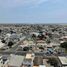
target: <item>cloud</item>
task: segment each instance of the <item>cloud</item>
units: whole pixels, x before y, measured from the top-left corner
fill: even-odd
[[[43,3],[44,2],[49,1],[47,0],[0,0],[0,6],[3,7],[10,7],[23,6],[34,5],[38,5]]]

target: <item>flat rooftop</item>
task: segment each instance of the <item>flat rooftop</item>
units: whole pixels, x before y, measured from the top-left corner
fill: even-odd
[[[15,55],[11,55],[11,56],[8,63],[9,66],[17,66],[17,67],[21,66],[22,63],[24,59],[24,56]]]
[[[35,67],[47,67],[44,65],[40,65],[38,66],[32,66]]]
[[[59,59],[62,64],[63,65],[67,65],[67,57],[58,56],[60,57],[58,57]]]
[[[27,53],[25,58],[28,59],[34,59],[34,54],[32,54],[28,53],[28,55]]]

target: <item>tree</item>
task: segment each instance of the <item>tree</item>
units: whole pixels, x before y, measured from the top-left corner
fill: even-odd
[[[14,43],[11,41],[9,41],[8,44],[8,45],[10,49]]]
[[[37,36],[39,37],[38,38],[41,40],[43,40],[44,37],[46,37],[42,34],[41,34]]]
[[[52,65],[55,67],[57,67],[57,63],[58,64],[56,59],[55,58],[51,58],[48,60],[51,66]]]
[[[29,51],[29,47],[25,47],[24,46],[23,51]]]
[[[67,42],[63,42],[65,43],[61,43],[60,46],[60,47],[65,48],[67,48]]]
[[[45,47],[41,46],[38,48],[44,50],[44,48]]]
[[[11,29],[10,33],[13,34],[14,33]]]
[[[0,41],[3,43],[5,43],[5,40]]]
[[[47,40],[46,43],[48,43],[48,44],[52,42],[49,40]]]
[[[52,38],[52,33],[48,33],[49,38],[53,39]]]
[[[1,28],[0,30],[0,34],[2,32]]]
[[[36,35],[34,34],[31,35],[33,36],[31,37],[36,38]]]

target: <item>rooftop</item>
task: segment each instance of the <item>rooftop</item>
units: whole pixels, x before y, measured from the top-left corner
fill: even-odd
[[[39,67],[47,67],[44,65],[39,65]]]
[[[11,57],[10,57],[8,65],[11,66],[17,66],[17,67],[21,66],[24,59],[24,56],[15,55],[11,55]]]
[[[26,55],[26,59],[34,59],[34,55],[29,53],[27,54]]]
[[[63,65],[67,65],[67,57],[62,57],[60,56],[58,57],[60,61],[62,64]]]

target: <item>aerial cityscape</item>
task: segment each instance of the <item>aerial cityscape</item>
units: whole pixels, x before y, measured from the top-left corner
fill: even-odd
[[[52,25],[48,24],[0,24],[0,67],[67,67],[67,25],[62,25],[52,24],[54,25],[50,24]]]
[[[67,0],[0,0],[0,67],[67,67]]]

